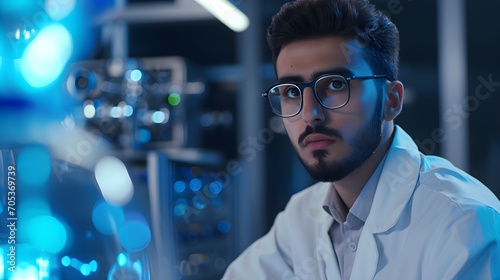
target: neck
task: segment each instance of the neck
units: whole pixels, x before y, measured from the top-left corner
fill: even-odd
[[[394,125],[391,128],[382,130],[382,135],[380,143],[374,153],[358,168],[341,180],[331,183],[349,210],[351,208],[366,184],[375,171],[391,145],[394,132]]]

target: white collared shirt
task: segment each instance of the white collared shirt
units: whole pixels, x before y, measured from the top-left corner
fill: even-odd
[[[329,233],[340,270],[342,280],[346,280],[350,279],[352,268],[355,258],[359,240],[365,222],[369,214],[379,179],[386,157],[384,157],[360,193],[350,210],[346,206],[341,199],[333,186],[331,186],[325,199],[323,207],[328,214],[332,215],[334,221],[329,231]]]

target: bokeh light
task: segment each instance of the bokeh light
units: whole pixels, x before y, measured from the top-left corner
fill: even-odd
[[[22,263],[16,267],[16,272],[11,274],[10,280],[38,280],[40,279],[39,274],[39,272],[36,266],[25,262],[26,263]],[[45,279],[47,278],[43,278],[41,279]]]
[[[193,206],[198,209],[200,209],[200,210],[205,208],[207,204],[207,199],[199,195],[195,195],[192,199]]]
[[[231,228],[231,226],[229,222],[224,220],[222,221],[221,221],[217,224],[217,228],[219,231],[220,232],[224,234],[229,232]]]
[[[24,78],[29,85],[35,88],[47,86],[56,80],[62,72],[72,55],[73,47],[73,43],[71,35],[67,29],[62,24],[52,24],[42,29],[39,33],[27,47],[21,60],[21,72]]]
[[[136,82],[140,81],[142,78],[142,73],[139,69],[135,69],[127,72],[128,75],[127,75],[131,81]]]
[[[151,134],[148,129],[140,128],[142,129],[138,129],[138,131],[136,133],[136,137],[138,142],[144,143],[149,142],[151,139]]]
[[[173,186],[174,190],[178,193],[181,193],[185,191],[186,187],[186,183],[184,181],[178,180],[180,181],[176,181]]]
[[[170,105],[175,106],[179,105],[181,101],[181,96],[177,93],[173,93],[168,96],[168,101]]]
[[[80,271],[82,275],[86,276],[90,275],[91,271],[92,272],[91,268],[89,264],[82,264],[80,267]]]
[[[18,162],[17,164],[19,184],[23,186],[23,188],[30,188],[28,187],[36,188],[44,185],[48,181],[51,170],[51,160],[49,155],[46,149],[40,146],[28,146],[22,149],[18,157]]]
[[[30,244],[39,250],[51,253],[58,253],[65,248],[68,238],[68,234],[66,228],[63,223],[53,216],[47,215],[42,215],[26,220],[24,220],[21,228],[25,235],[27,234],[27,238]]]
[[[154,111],[152,115],[152,119],[153,123],[159,124],[166,123],[168,120],[168,114],[163,111]]]
[[[199,191],[201,189],[202,185],[202,183],[200,179],[194,178],[190,180],[189,185],[190,189],[195,192]]]
[[[221,182],[217,181],[214,181],[210,183],[209,188],[210,193],[214,194],[215,195],[219,194],[222,191],[223,187]]]
[[[70,266],[71,262],[71,260],[69,256],[65,256],[61,258],[61,264],[66,267]]]
[[[122,226],[124,222],[125,218],[124,212],[120,207],[114,206],[109,204],[104,201],[100,200],[94,206],[92,213],[92,221],[95,227],[99,232],[103,234],[108,235],[114,234],[118,232],[118,228]]]
[[[132,199],[134,191],[132,182],[129,175],[126,167],[120,159],[110,156],[108,156],[101,159],[95,166],[95,177],[99,186],[104,199],[109,203],[114,205],[121,206],[127,204]]]
[[[45,9],[50,17],[55,20],[60,20],[66,18],[74,9],[76,4],[76,0],[46,0],[45,3]]]
[[[142,216],[137,216],[128,220],[127,220],[119,230],[118,235],[118,239],[123,248],[129,251],[134,252],[141,251],[147,247],[151,240],[151,232],[149,227],[145,220]]]
[[[127,258],[126,254],[122,253],[119,253],[117,256],[117,264],[120,266],[125,266],[127,263]]]

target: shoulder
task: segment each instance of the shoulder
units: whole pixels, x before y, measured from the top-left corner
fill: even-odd
[[[442,158],[434,156],[422,156],[422,162],[418,186],[415,193],[423,192],[428,199],[434,198],[442,203],[448,203],[453,205],[462,211],[475,211],[483,207],[493,209],[491,210],[500,216],[500,202],[496,196],[484,185],[478,180],[462,170],[454,166],[448,161]]]

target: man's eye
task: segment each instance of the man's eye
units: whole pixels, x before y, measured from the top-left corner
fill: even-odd
[[[346,83],[344,81],[340,80],[331,80],[328,85],[328,89],[333,90],[340,90],[346,87]]]
[[[298,88],[292,87],[288,89],[285,92],[286,97],[291,98],[295,98],[300,96],[300,90]]]

